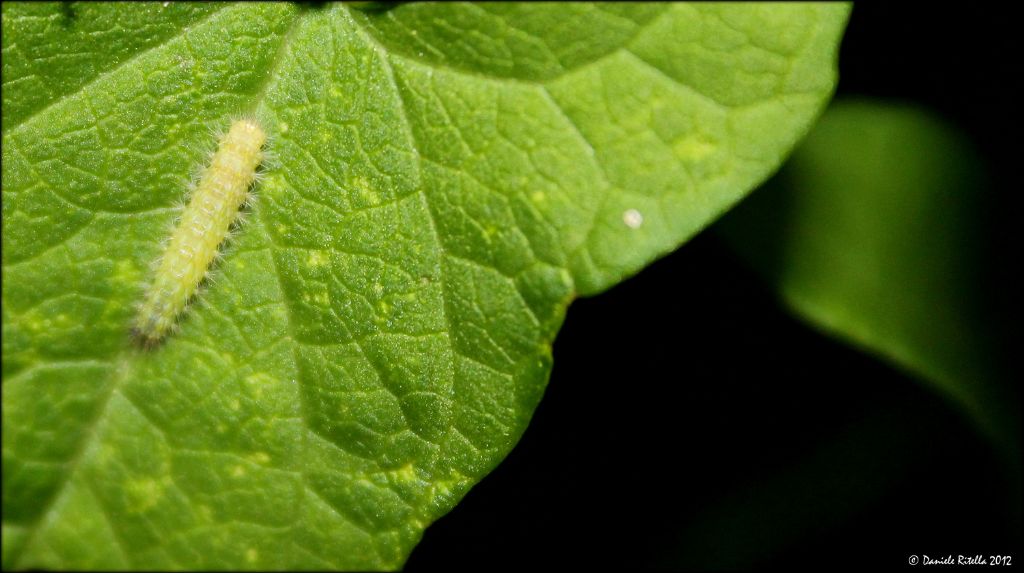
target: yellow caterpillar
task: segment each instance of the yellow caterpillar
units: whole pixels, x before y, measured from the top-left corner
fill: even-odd
[[[262,149],[267,139],[266,133],[253,119],[243,119],[234,122],[227,133],[222,137],[209,165],[204,170],[170,238],[158,265],[154,279],[148,288],[132,332],[138,342],[147,347],[155,345],[171,330],[177,318],[196,291],[218,253],[218,248],[225,239],[256,177],[256,170],[263,159]]]

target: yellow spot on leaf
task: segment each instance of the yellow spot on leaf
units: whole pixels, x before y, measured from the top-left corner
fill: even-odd
[[[133,513],[142,513],[156,506],[164,496],[164,487],[161,482],[150,478],[128,480],[125,486],[125,492],[128,499],[128,510]]]
[[[717,145],[701,136],[693,135],[677,140],[673,146],[673,151],[676,157],[682,160],[690,162],[695,162],[704,159],[716,150]]]
[[[307,261],[310,266],[315,267],[323,266],[329,262],[329,252],[322,250],[310,250]]]
[[[262,465],[268,464],[271,460],[270,456],[265,452],[256,452],[249,455],[248,459],[253,462]]]

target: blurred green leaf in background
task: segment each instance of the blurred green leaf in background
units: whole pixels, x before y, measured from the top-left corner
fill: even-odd
[[[978,152],[962,134],[920,108],[868,100],[835,102],[778,176],[717,225],[743,257],[775,285],[786,304],[808,322],[912,372],[953,400],[1001,447],[1011,463],[1020,464],[1019,395],[999,339],[1003,311],[986,298],[988,290],[983,266],[993,263],[985,249],[984,211],[991,183]]]
[[[984,266],[999,263],[984,249],[991,233],[984,225],[993,194],[991,177],[980,154],[964,134],[919,106],[863,98],[835,101],[779,173],[713,227],[740,255],[776,289],[783,301],[797,316],[824,332],[882,359],[941,394],[966,417],[1000,455],[995,483],[1020,484],[1020,393],[1002,343],[1003,309],[986,295],[993,290]],[[937,427],[942,413],[931,406],[908,403],[894,387],[891,401],[881,402],[797,462],[789,464],[768,479],[752,480],[700,513],[679,532],[664,564],[700,569],[750,568],[812,539],[816,531],[838,527],[892,493],[923,467],[945,472],[948,464],[978,463],[948,457],[930,445],[945,438]],[[1020,527],[1020,490],[1010,489],[1005,502],[1012,523]],[[973,495],[969,492],[954,492],[933,502],[940,506]],[[907,555],[919,548],[907,543]]]

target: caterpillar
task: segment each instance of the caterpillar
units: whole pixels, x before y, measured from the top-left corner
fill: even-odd
[[[152,347],[161,341],[173,327],[177,318],[184,310],[206,275],[239,212],[257,175],[256,171],[263,159],[263,148],[267,139],[266,133],[254,119],[242,119],[234,122],[226,134],[221,138],[209,164],[203,171],[157,265],[155,275],[145,294],[132,330],[133,337],[145,347]]]

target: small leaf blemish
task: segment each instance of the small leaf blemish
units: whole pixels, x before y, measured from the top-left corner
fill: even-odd
[[[623,221],[625,225],[631,229],[637,229],[641,227],[643,223],[643,216],[637,209],[628,209],[623,214]]]

